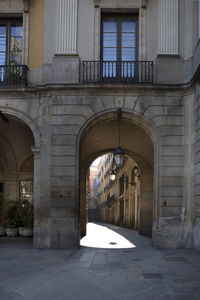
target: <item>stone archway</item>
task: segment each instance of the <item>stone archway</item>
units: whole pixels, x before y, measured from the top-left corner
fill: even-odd
[[[123,111],[121,121],[121,146],[125,152],[127,154],[135,160],[140,167],[142,173],[141,180],[141,217],[139,230],[141,234],[151,235],[156,204],[154,200],[154,166],[155,146],[156,142],[153,132],[146,122],[140,118],[129,113]],[[117,145],[117,116],[116,111],[114,112],[107,113],[97,117],[86,126],[81,135],[80,142],[80,199],[78,207],[79,213],[80,236],[83,237],[86,233],[86,187],[85,182],[88,167],[95,158],[107,152],[113,152]]]
[[[1,108],[2,113],[8,118],[8,122],[4,123],[1,119],[0,138],[0,145],[2,146],[0,151],[6,162],[5,165],[6,167],[3,173],[1,171],[0,178],[6,187],[5,189],[6,197],[8,197],[8,200],[19,200],[20,194],[20,184],[21,180],[27,180],[32,181],[36,180],[34,187],[35,200],[35,209],[37,206],[37,199],[39,199],[37,191],[38,187],[37,183],[39,179],[38,176],[40,174],[39,167],[40,167],[37,161],[38,157],[34,154],[34,164],[33,161],[33,153],[35,150],[40,148],[40,133],[37,127],[27,115],[21,112],[7,108],[3,109]],[[35,220],[37,217],[37,213],[34,214]]]

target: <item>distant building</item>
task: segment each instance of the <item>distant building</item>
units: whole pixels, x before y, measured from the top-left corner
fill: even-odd
[[[142,210],[140,196],[140,171],[135,161],[131,157],[125,156],[124,165],[120,168],[116,169],[116,177],[114,181],[110,181],[110,174],[112,169],[113,161],[113,155],[109,154],[102,157],[100,166],[98,176],[101,181],[101,184],[98,188],[97,199],[99,206],[100,221],[107,223],[110,223],[126,227],[137,230],[141,227],[140,211]],[[152,212],[153,211],[149,210],[149,220],[145,227],[149,228],[149,226],[152,222]],[[151,231],[140,232],[147,235],[151,235]]]
[[[90,166],[89,170],[89,174],[88,178],[89,182],[88,199],[88,221],[90,222],[94,221],[98,221],[98,214],[97,210],[98,206],[97,201],[97,196],[98,180],[97,176],[98,172],[98,167],[92,166]]]

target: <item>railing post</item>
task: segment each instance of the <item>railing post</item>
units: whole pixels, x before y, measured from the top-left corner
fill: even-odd
[[[83,61],[81,65],[82,67],[82,81],[86,83],[106,82],[111,83],[117,82],[120,83],[124,82],[127,83],[132,83],[136,82],[143,83],[153,83],[153,61]]]
[[[24,65],[1,65],[0,68],[0,84],[1,86],[18,85],[26,85],[27,83],[26,78],[27,72],[27,67]]]

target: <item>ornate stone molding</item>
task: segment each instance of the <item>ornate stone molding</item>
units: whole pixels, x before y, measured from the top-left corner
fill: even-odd
[[[98,8],[99,6],[100,0],[94,0],[94,7]]]
[[[146,8],[147,4],[147,0],[142,0],[142,8]]]
[[[31,150],[34,155],[35,158],[39,159],[40,157],[40,148],[38,147],[33,147],[35,146],[31,147]]]
[[[0,0],[0,8],[4,8],[3,9],[11,7],[10,6],[10,0]]]
[[[0,12],[5,13],[23,13],[24,9],[24,2],[28,2],[28,0],[24,1],[26,0],[0,0]]]
[[[30,0],[23,0],[24,9],[24,13],[29,13],[29,4]]]

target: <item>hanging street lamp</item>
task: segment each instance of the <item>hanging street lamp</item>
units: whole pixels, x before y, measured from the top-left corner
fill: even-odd
[[[118,109],[117,115],[118,127],[118,146],[115,151],[114,154],[114,158],[116,166],[117,167],[121,167],[123,165],[124,159],[124,153],[120,146],[120,129],[121,113],[122,113],[121,109]]]
[[[118,146],[115,150],[113,155],[112,166],[110,174],[110,180],[113,181],[116,179],[116,168],[119,167],[123,166],[124,160],[124,153],[120,146],[120,129],[121,113],[122,113],[120,108],[117,112],[118,130]]]
[[[114,181],[116,177],[116,173],[114,169],[112,169],[112,171],[110,173],[110,180],[113,181]]]

